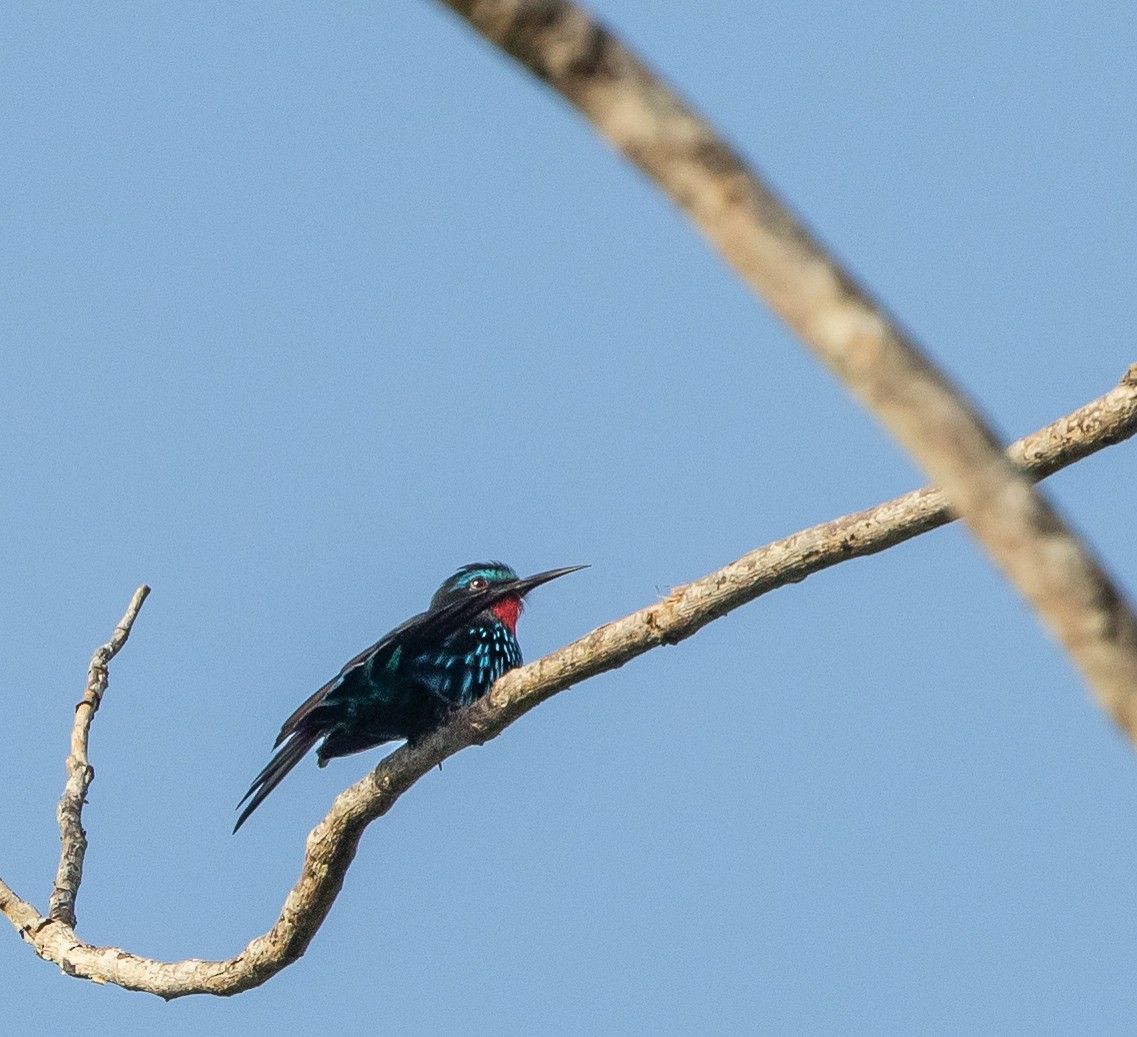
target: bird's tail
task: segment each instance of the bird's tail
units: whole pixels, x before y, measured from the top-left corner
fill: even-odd
[[[290,739],[279,749],[253,782],[249,790],[237,805],[239,807],[248,800],[248,804],[240,815],[233,829],[234,834],[270,793],[311,749],[324,732],[318,731],[295,731]]]

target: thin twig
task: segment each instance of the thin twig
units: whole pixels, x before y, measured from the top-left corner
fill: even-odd
[[[302,955],[332,907],[366,826],[391,808],[400,795],[440,762],[469,745],[484,743],[543,700],[589,677],[617,667],[659,645],[677,643],[716,618],[769,591],[846,560],[872,554],[952,520],[944,495],[929,487],[868,510],[825,523],[766,546],[697,581],[675,589],[666,599],[596,630],[539,661],[504,675],[489,694],[413,747],[404,746],[383,759],[372,772],[336,798],[329,813],[309,834],[301,873],[272,928],[233,957],[222,961],[185,960],[171,963],[140,957],[114,947],[96,947],[81,941],[63,917],[45,918],[0,881],[0,910],[41,958],[54,962],[70,975],[172,998],[199,993],[229,996],[262,984]],[[1007,451],[1031,478],[1040,478],[1137,432],[1137,368],[1135,364],[1116,389],[1014,445]]]
[[[61,855],[54,886],[49,901],[49,919],[60,921],[73,928],[76,924],[75,903],[81,881],[87,843],[86,834],[82,826],[82,810],[94,773],[88,758],[88,742],[90,728],[108,685],[108,664],[126,643],[137,615],[151,588],[143,584],[135,593],[122,619],[116,627],[110,640],[94,652],[89,665],[87,684],[83,697],[77,705],[70,740],[70,753],[66,761],[67,779],[57,810],[61,836]]]
[[[715,130],[583,7],[561,0],[442,0],[483,36],[561,94],[590,120],[597,131],[671,197],[750,287],[761,296],[885,426],[943,490],[971,531],[1074,659],[1100,703],[1132,740],[1137,743],[1137,617],[1089,550],[1003,455],[996,437],[964,395],[920,351],[915,342],[822,246],[805,226]]]

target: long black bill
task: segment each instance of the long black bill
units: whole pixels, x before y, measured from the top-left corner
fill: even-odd
[[[523,596],[538,586],[560,577],[589,567],[585,565],[577,565],[551,570],[504,584],[499,585],[494,588],[494,598],[515,594]]]

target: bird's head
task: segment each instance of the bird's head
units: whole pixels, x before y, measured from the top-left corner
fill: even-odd
[[[432,598],[429,610],[433,611],[453,605],[468,604],[472,615],[488,610],[514,631],[522,608],[522,600],[529,591],[542,584],[586,566],[573,566],[555,569],[521,579],[512,568],[500,562],[470,564],[462,567],[443,583]]]

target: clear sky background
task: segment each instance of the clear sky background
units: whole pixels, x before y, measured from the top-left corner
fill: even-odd
[[[92,650],[107,638],[139,582],[154,586],[94,727],[87,870],[77,910],[84,939],[165,958],[230,956],[270,925],[298,872],[306,832],[379,754],[298,768],[235,838],[233,806],[266,759],[280,721],[349,657],[424,604],[442,579],[464,562],[500,557],[524,572],[587,561],[593,568],[535,592],[520,630],[530,660],[772,539],[901,493],[926,481],[734,278],[671,207],[555,97],[429,2],[6,4],[0,11],[0,876],[43,909],[54,872],[68,727]],[[554,698],[488,746],[464,752],[422,781],[367,833],[338,903],[304,959],[261,988],[232,999],[160,1000],[64,978],[6,931],[0,937],[5,1032],[152,1034],[1132,1033],[1137,1002],[1137,757],[1092,704],[1069,664],[960,530],[952,528],[771,594],[695,636]],[[733,140],[1012,438],[1107,392],[1134,359],[1137,9],[1132,4],[624,2],[602,12]],[[1135,447],[1130,443],[1086,461],[1046,485],[1134,595]]]

